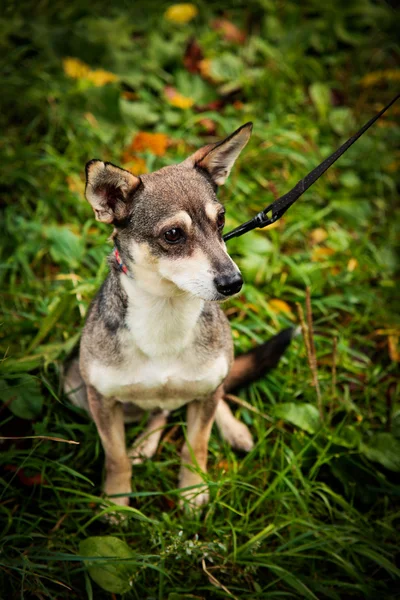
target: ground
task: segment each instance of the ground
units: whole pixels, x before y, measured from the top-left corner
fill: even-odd
[[[6,3],[0,22],[2,101],[0,137],[2,206],[1,267],[1,405],[0,586],[4,598],[109,599],[124,591],[127,598],[165,599],[220,598],[395,599],[400,586],[399,549],[400,445],[398,271],[396,248],[399,225],[394,217],[399,181],[399,103],[395,106],[330,169],[274,227],[227,242],[246,282],[241,295],[226,305],[238,354],[299,321],[299,304],[306,315],[306,289],[310,290],[320,403],[303,336],[297,336],[276,370],[238,395],[252,407],[231,403],[236,413],[249,425],[257,444],[245,457],[233,452],[213,431],[209,454],[210,504],[201,515],[182,514],[176,487],[185,411],[173,415],[155,459],[135,467],[131,505],[122,524],[110,524],[101,519],[102,450],[94,425],[64,397],[59,386],[62,365],[75,349],[89,304],[106,274],[109,228],[96,223],[83,195],[85,162],[93,157],[109,160],[139,174],[180,160],[199,146],[223,136],[249,120],[254,122],[254,136],[219,194],[227,209],[227,231],[250,217],[296,183],[395,95],[399,82],[396,12],[382,1],[356,0],[331,2],[214,2],[171,6],[161,2]],[[140,425],[129,426],[128,442],[138,434]]]

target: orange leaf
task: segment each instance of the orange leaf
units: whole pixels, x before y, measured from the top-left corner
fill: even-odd
[[[226,19],[217,19],[212,22],[211,26],[222,34],[223,39],[227,41],[239,44],[243,44],[246,39],[246,35],[244,31],[240,30],[237,26],[230,21]]]
[[[166,134],[160,133],[156,133],[138,132],[132,142],[130,148],[133,152],[143,152],[147,150],[151,151],[153,155],[160,156],[165,155],[168,144],[168,138]]]
[[[133,174],[138,175],[143,174],[148,172],[146,161],[142,158],[132,155],[128,152],[123,153],[122,157],[122,161],[125,169],[132,172]]]

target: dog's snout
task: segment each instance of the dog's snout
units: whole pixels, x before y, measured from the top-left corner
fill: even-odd
[[[236,273],[232,276],[219,276],[214,279],[214,283],[216,288],[219,293],[225,296],[230,296],[239,292],[243,284],[243,280],[240,273]]]

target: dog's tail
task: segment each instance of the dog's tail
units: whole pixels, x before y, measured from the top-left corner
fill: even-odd
[[[224,383],[224,388],[225,392],[230,392],[238,388],[249,384],[258,379],[273,368],[277,366],[281,357],[294,336],[298,334],[298,328],[291,327],[282,331],[266,342],[246,353],[236,358],[230,371]]]

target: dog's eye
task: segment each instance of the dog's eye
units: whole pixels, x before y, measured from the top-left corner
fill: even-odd
[[[225,214],[224,212],[220,212],[217,218],[217,226],[219,230],[222,230],[225,224]]]
[[[184,232],[179,228],[174,228],[169,230],[164,233],[164,238],[168,243],[173,244],[177,243],[184,239]]]

